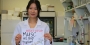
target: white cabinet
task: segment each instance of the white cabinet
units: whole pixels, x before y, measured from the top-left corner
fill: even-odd
[[[64,16],[57,16],[57,37],[60,37],[64,35]]]
[[[1,20],[1,33],[5,33],[8,32],[9,33],[13,33],[16,26],[20,21],[21,20]]]
[[[13,33],[9,34],[1,34],[1,45],[11,45],[11,42]]]
[[[1,45],[11,45],[11,42],[13,34],[14,31],[16,26],[20,21],[21,20],[1,20]]]
[[[51,11],[44,12],[46,11],[42,11],[41,13],[40,11],[40,17],[55,17],[56,16],[55,11],[53,11],[49,12]]]
[[[56,16],[56,12],[54,11],[41,11],[40,13],[40,17],[55,17]],[[23,10],[22,17],[27,17],[27,13],[28,12],[24,11]]]

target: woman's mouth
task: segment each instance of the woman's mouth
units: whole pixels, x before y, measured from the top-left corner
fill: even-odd
[[[34,15],[36,14],[32,14],[30,15]]]

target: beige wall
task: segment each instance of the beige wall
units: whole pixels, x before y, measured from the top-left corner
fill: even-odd
[[[10,10],[15,8],[16,7],[21,7],[19,8],[26,7],[28,0],[1,0],[2,2],[0,3],[2,3],[1,7],[2,5],[2,10]]]
[[[1,0],[0,1],[0,14],[1,12]]]
[[[2,3],[1,8],[3,10],[10,10],[15,8],[16,7],[23,8],[21,7],[26,7],[27,4],[29,0],[1,0],[1,5]],[[65,12],[64,11],[64,9],[60,1],[61,0],[40,0],[41,4],[42,5],[46,4],[50,4],[55,6],[55,11]]]

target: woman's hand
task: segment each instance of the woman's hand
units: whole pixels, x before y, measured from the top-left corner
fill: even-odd
[[[50,40],[51,43],[52,41],[52,37],[49,33],[45,33],[47,34],[44,34],[44,37],[49,40]]]
[[[21,34],[17,34],[15,38],[16,45],[18,45],[20,42],[21,38]]]

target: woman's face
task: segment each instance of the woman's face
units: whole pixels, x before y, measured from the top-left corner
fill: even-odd
[[[35,3],[32,3],[29,8],[28,10],[28,14],[30,18],[36,18],[38,14],[38,11]]]

